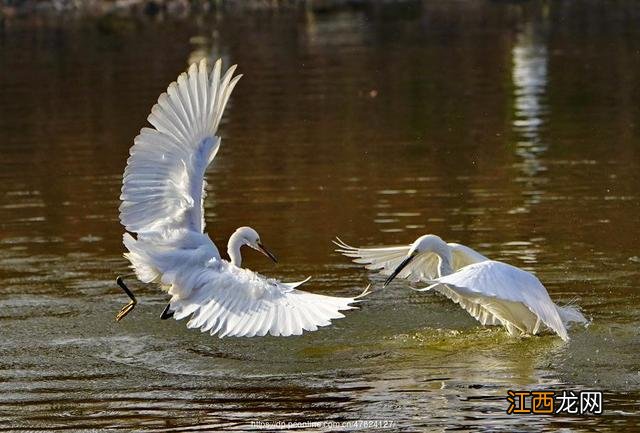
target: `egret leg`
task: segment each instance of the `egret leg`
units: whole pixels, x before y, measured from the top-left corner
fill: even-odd
[[[132,311],[137,303],[137,301],[133,293],[125,284],[121,276],[117,276],[116,282],[130,299],[130,302],[122,308],[116,316],[115,320],[119,322],[121,320],[131,311]]]
[[[165,320],[170,318],[173,317],[174,312],[172,311],[170,311],[170,303],[168,303],[161,314],[160,318],[161,320]]]

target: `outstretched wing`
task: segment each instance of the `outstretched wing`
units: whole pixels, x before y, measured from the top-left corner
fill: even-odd
[[[550,298],[546,289],[538,279],[533,274],[505,263],[490,260],[466,266],[454,273],[433,280],[433,282],[445,284],[465,303],[476,304],[481,307],[478,312],[486,310],[508,328],[514,327],[536,334],[539,320],[555,332],[565,341],[569,338],[556,306]],[[533,322],[529,323],[525,313],[523,315],[522,306],[535,315]],[[455,300],[470,312],[470,308]]]
[[[307,280],[296,283],[281,283],[271,279],[267,279],[249,270],[233,267],[223,262],[216,261],[209,267],[193,269],[187,274],[188,278],[174,278],[172,282],[170,309],[177,321],[192,315],[187,325],[190,328],[200,328],[202,332],[208,332],[212,335],[241,337],[263,336],[267,334],[278,336],[300,335],[305,331],[315,331],[320,327],[330,325],[332,320],[344,317],[340,311],[355,308],[349,304],[357,302],[357,298],[347,298],[318,295],[295,289]]]
[[[410,250],[411,246],[396,246],[373,248],[359,248],[348,245],[338,237],[334,242],[338,247],[336,251],[348,257],[353,258],[353,263],[364,264],[366,269],[377,270],[383,275],[390,276],[406,257]],[[436,254],[428,252],[421,254],[413,260],[399,273],[398,277],[414,282],[423,281],[437,277],[439,260]],[[483,261],[489,259],[470,248],[456,243],[449,243],[453,259],[452,265],[455,270],[472,263]]]
[[[220,144],[220,138],[215,135],[225,107],[233,88],[242,75],[231,78],[236,66],[232,66],[221,78],[221,61],[217,61],[210,75],[206,63],[204,59],[198,65],[192,64],[187,73],[182,73],[159,98],[147,119],[154,128],[143,128],[134,141],[124,174],[120,210],[120,221],[128,231],[140,234],[175,229],[186,229],[199,233],[204,231],[204,219],[203,204],[205,183],[203,177],[206,169],[215,156]]]
[[[337,237],[333,242],[338,247],[335,251],[340,253],[347,257],[354,258],[353,262],[365,265],[365,268],[371,270],[379,270],[382,275],[390,275],[395,269],[404,259],[408,253],[411,245],[403,246],[395,246],[372,248],[361,248],[350,246]]]

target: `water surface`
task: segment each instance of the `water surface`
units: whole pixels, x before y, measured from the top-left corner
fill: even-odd
[[[250,422],[392,419],[402,431],[446,430],[617,431],[639,426],[640,220],[640,55],[639,6],[633,3],[602,4],[471,2],[408,3],[339,10],[230,10],[189,17],[122,15],[97,18],[46,17],[5,19],[0,27],[0,373],[0,431],[109,430],[184,431],[257,429]],[[348,297],[379,281],[332,251],[334,235],[357,245],[407,244],[423,233],[435,233],[536,273],[557,302],[577,302],[594,322],[586,329],[573,329],[568,345],[553,336],[513,339],[500,329],[483,328],[455,305],[438,295],[411,292],[400,282],[370,296],[360,310],[318,332],[290,338],[220,339],[185,329],[184,323],[157,319],[166,300],[158,289],[129,281],[142,303],[122,324],[112,319],[126,300],[113,281],[118,274],[128,274],[117,211],[119,190],[128,149],[160,92],[192,61],[204,56],[238,64],[244,76],[233,95],[221,127],[223,146],[208,174],[207,229],[221,250],[235,227],[251,224],[281,260],[277,267],[250,251],[244,255],[247,267],[289,281],[313,276],[307,290]],[[605,414],[599,417],[507,416],[507,389],[604,390]]]

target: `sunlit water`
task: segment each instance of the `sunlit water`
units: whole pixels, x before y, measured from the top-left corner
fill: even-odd
[[[253,430],[252,422],[394,419],[398,430],[621,430],[639,426],[640,222],[640,56],[639,7],[618,2],[613,10],[597,4],[457,3],[431,5],[411,3],[334,11],[231,11],[190,18],[15,19],[2,21],[0,34],[0,430]],[[220,248],[236,226],[251,224],[281,260],[277,266],[248,251],[245,265],[268,275],[292,281],[311,275],[308,291],[351,296],[376,279],[333,252],[333,236],[358,245],[407,243],[427,232],[474,247],[486,255],[535,271],[558,302],[577,302],[594,322],[586,329],[573,329],[568,345],[553,336],[513,339],[500,329],[481,327],[463,311],[438,295],[411,292],[400,282],[370,296],[359,310],[321,331],[294,338],[218,339],[185,328],[184,323],[157,319],[166,301],[160,290],[128,280],[142,302],[121,324],[113,316],[127,300],[114,283],[115,275],[129,273],[123,253],[117,210],[121,177],[128,149],[155,99],[190,61],[205,56],[239,64],[241,79],[220,127],[224,143],[208,176],[207,229]],[[604,390],[605,414],[598,417],[510,416],[505,413],[507,389]]]

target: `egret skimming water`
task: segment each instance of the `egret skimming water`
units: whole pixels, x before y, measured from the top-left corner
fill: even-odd
[[[226,103],[240,76],[233,77],[234,65],[221,77],[221,61],[216,62],[210,74],[204,60],[178,77],[159,98],[147,119],[154,128],[143,128],[135,139],[124,174],[120,210],[120,222],[137,237],[124,233],[123,242],[129,252],[125,254],[140,281],[159,283],[172,297],[161,317],[179,320],[191,316],[188,327],[224,336],[262,336],[268,333],[275,336],[298,335],[330,324],[330,320],[345,317],[340,311],[350,309],[357,298],[330,297],[297,290],[306,280],[289,284],[265,277],[241,267],[241,247],[246,245],[263,253],[275,261],[275,257],[264,247],[257,232],[250,227],[241,227],[230,237],[227,250],[230,261],[223,260],[213,242],[204,231],[205,170],[215,157],[220,145],[220,138],[216,134]],[[115,318],[119,321],[134,308],[137,300],[119,277],[117,282],[132,300]]]
[[[533,274],[502,262],[491,260],[470,248],[456,243],[446,243],[439,237],[431,234],[422,236],[411,245],[376,248],[357,248],[348,245],[338,238],[335,243],[339,248],[335,250],[353,259],[355,263],[364,264],[367,269],[376,270],[388,277],[383,286],[387,286],[397,276],[415,283],[424,282],[431,285],[418,291],[436,290],[461,306],[483,325],[503,325],[511,335],[536,334],[545,327],[556,333],[566,342],[569,338],[565,325],[571,322],[588,323],[586,319],[575,306],[557,306],[550,298],[546,289]]]

